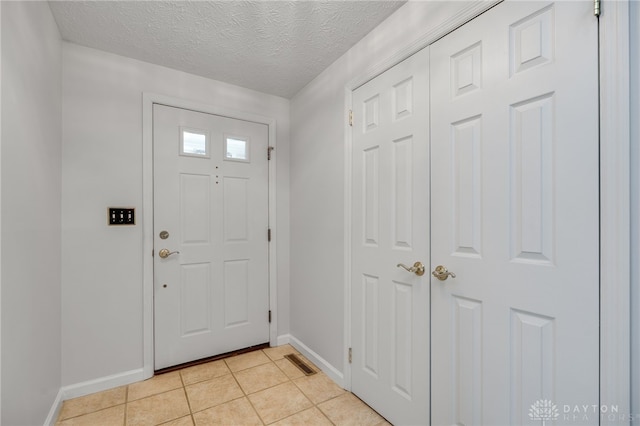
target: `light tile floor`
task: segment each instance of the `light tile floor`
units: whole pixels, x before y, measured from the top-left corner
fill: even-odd
[[[322,372],[307,377],[283,355],[297,352],[292,346],[285,346],[264,349],[156,376],[148,380],[86,396],[65,401],[63,405],[57,422],[57,426],[82,425],[98,426],[127,425],[165,425],[169,426],[218,425],[383,425],[389,424],[373,410],[352,394],[342,389]],[[319,371],[312,363],[302,357],[309,366]]]

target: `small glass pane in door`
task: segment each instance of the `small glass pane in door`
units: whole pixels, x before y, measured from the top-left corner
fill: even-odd
[[[224,155],[226,160],[240,161],[249,162],[249,142],[248,140],[235,137],[225,137]]]
[[[190,129],[181,128],[180,149],[180,154],[182,155],[209,158],[209,138],[207,132]]]

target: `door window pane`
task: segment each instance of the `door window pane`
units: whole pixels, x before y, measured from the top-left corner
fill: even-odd
[[[180,151],[181,155],[204,157],[209,158],[209,140],[207,133],[191,129],[181,129],[181,144]]]
[[[247,140],[235,137],[225,137],[225,159],[239,161],[249,161],[249,141]]]

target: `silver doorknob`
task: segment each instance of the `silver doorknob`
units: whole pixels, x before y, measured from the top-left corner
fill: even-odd
[[[401,267],[409,272],[414,273],[418,276],[420,276],[424,275],[425,271],[425,267],[422,263],[418,261],[419,262],[415,262],[413,266],[409,267],[401,263],[397,264],[397,267]]]
[[[452,278],[456,278],[456,277],[455,273],[449,272],[445,266],[441,265],[438,265],[432,273],[433,276],[442,281],[445,281],[450,275]]]
[[[173,254],[179,254],[179,251],[175,251],[171,252],[167,249],[165,248],[166,249],[161,249],[158,254],[159,254],[160,258],[166,258]]]

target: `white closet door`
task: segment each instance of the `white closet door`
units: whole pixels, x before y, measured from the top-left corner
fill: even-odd
[[[493,8],[431,46],[431,197],[432,267],[442,265],[457,276],[442,281],[432,276],[432,425],[513,425],[536,424],[598,424],[598,413],[576,417],[563,411],[565,406],[599,405],[599,244],[597,23],[591,2],[506,2]]]

